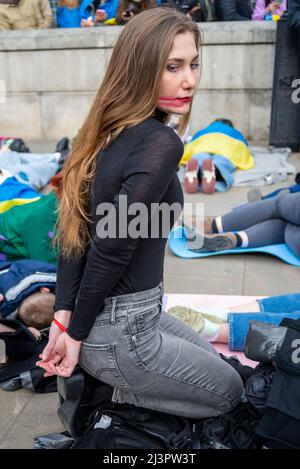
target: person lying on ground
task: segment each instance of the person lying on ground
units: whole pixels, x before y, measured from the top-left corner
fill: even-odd
[[[248,145],[242,134],[235,129],[231,119],[217,118],[210,125],[196,133],[188,143],[185,148],[185,153],[181,162],[187,162],[186,172],[184,178],[184,188],[187,193],[196,193],[199,191],[210,194],[216,191],[226,191],[233,185],[233,178],[232,174],[238,167],[251,166],[253,159],[248,149]]]
[[[233,249],[238,247],[251,248],[286,243],[287,245],[296,256],[300,257],[300,193],[287,193],[281,192],[277,196],[270,199],[261,200],[253,203],[249,203],[237,208],[226,214],[215,218],[206,218],[204,222],[204,236],[195,237],[187,242],[187,248],[198,252],[219,251]],[[197,219],[193,221],[197,225]]]
[[[248,144],[242,133],[235,128],[231,120],[226,118],[217,118],[205,128],[200,130],[194,134],[190,141],[186,143],[183,156],[179,165],[186,165],[186,170],[183,180],[186,193],[196,193],[199,191],[210,194],[216,190],[222,192],[227,190],[233,185],[233,177],[232,173],[237,169],[247,170],[253,168],[254,164],[254,160],[250,152]]]
[[[54,317],[54,310],[56,278],[56,267],[47,263],[29,260],[23,260],[12,263],[2,262],[0,265],[0,339],[5,342],[6,353],[0,355],[0,360],[5,364],[9,358],[16,359],[22,359],[34,352],[37,341],[40,341],[45,332],[49,328]]]
[[[44,329],[50,327],[52,321],[54,316],[53,308],[55,300],[55,296],[53,292],[51,292],[49,288],[45,287],[40,287],[38,291],[29,295],[20,304],[19,308],[15,311],[13,316],[20,321],[29,328],[33,328],[39,330]],[[4,295],[0,292],[0,303],[4,301],[5,299]]]
[[[16,318],[22,321],[26,325],[42,329],[49,326],[53,317],[54,294],[56,285],[56,266],[45,262],[27,259],[14,262],[0,262],[0,317],[11,319]]]
[[[63,166],[69,152],[69,140],[65,137],[57,143],[54,153],[40,153],[22,152],[23,145],[7,146],[1,147],[0,158],[0,168],[6,170],[12,175],[18,178],[19,181],[29,185],[36,190],[39,190],[45,186],[49,181]],[[17,149],[12,151],[11,147]],[[21,139],[20,141],[24,143]]]
[[[14,206],[9,210],[0,214],[0,260],[13,261],[23,259],[30,259],[43,261],[52,264],[56,264],[57,258],[57,252],[56,248],[53,244],[53,239],[55,235],[55,228],[57,217],[58,200],[54,191],[53,191],[33,202],[18,206]]]
[[[257,299],[250,303],[221,310],[217,309],[202,307],[175,306],[168,309],[168,313],[192,327],[210,342],[221,343],[228,344],[230,350],[244,350],[247,334],[249,329],[250,321],[254,320],[271,324],[279,325],[282,319],[288,317],[296,319],[300,318],[300,293],[296,293]]]

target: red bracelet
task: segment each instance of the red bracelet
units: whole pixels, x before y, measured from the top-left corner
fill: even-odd
[[[64,332],[68,331],[67,330],[67,328],[65,326],[55,319],[53,319],[53,323],[60,329]]]

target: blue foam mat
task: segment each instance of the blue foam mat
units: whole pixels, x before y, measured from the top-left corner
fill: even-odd
[[[182,227],[177,227],[171,231],[168,242],[168,244],[172,252],[179,257],[192,259],[193,258],[201,258],[225,254],[257,253],[262,253],[271,255],[277,257],[288,264],[295,266],[300,267],[300,259],[290,250],[286,244],[278,244],[269,246],[253,248],[239,248],[215,252],[200,253],[194,252],[186,248],[186,240],[183,229]]]

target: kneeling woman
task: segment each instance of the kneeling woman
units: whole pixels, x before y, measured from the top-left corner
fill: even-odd
[[[116,43],[106,74],[87,117],[65,166],[58,230],[60,251],[56,293],[55,320],[51,327],[49,341],[38,364],[46,370],[45,377],[54,374],[65,377],[70,376],[78,362],[87,372],[114,387],[113,402],[128,403],[177,415],[198,418],[218,415],[229,410],[239,402],[243,390],[242,381],[234,369],[222,360],[212,346],[188,326],[162,311],[164,250],[168,234],[160,222],[158,234],[152,236],[155,214],[152,204],[179,205],[182,209],[183,195],[176,171],[183,152],[183,146],[179,137],[166,124],[173,113],[183,116],[181,132],[187,125],[198,80],[200,34],[197,25],[180,13],[166,8],[156,8],[137,15],[125,26]],[[131,228],[136,221],[136,203],[145,208],[142,212],[148,215],[141,222],[144,228],[137,237]],[[174,224],[176,215],[171,217],[170,226]]]

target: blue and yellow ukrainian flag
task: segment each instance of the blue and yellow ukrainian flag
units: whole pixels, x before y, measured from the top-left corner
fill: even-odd
[[[222,155],[229,159],[238,169],[247,170],[253,168],[254,164],[253,158],[249,150],[247,141],[239,131],[227,125],[220,122],[215,122],[195,134],[191,142],[187,143],[180,164],[186,164],[193,155],[200,153],[208,153]]]

